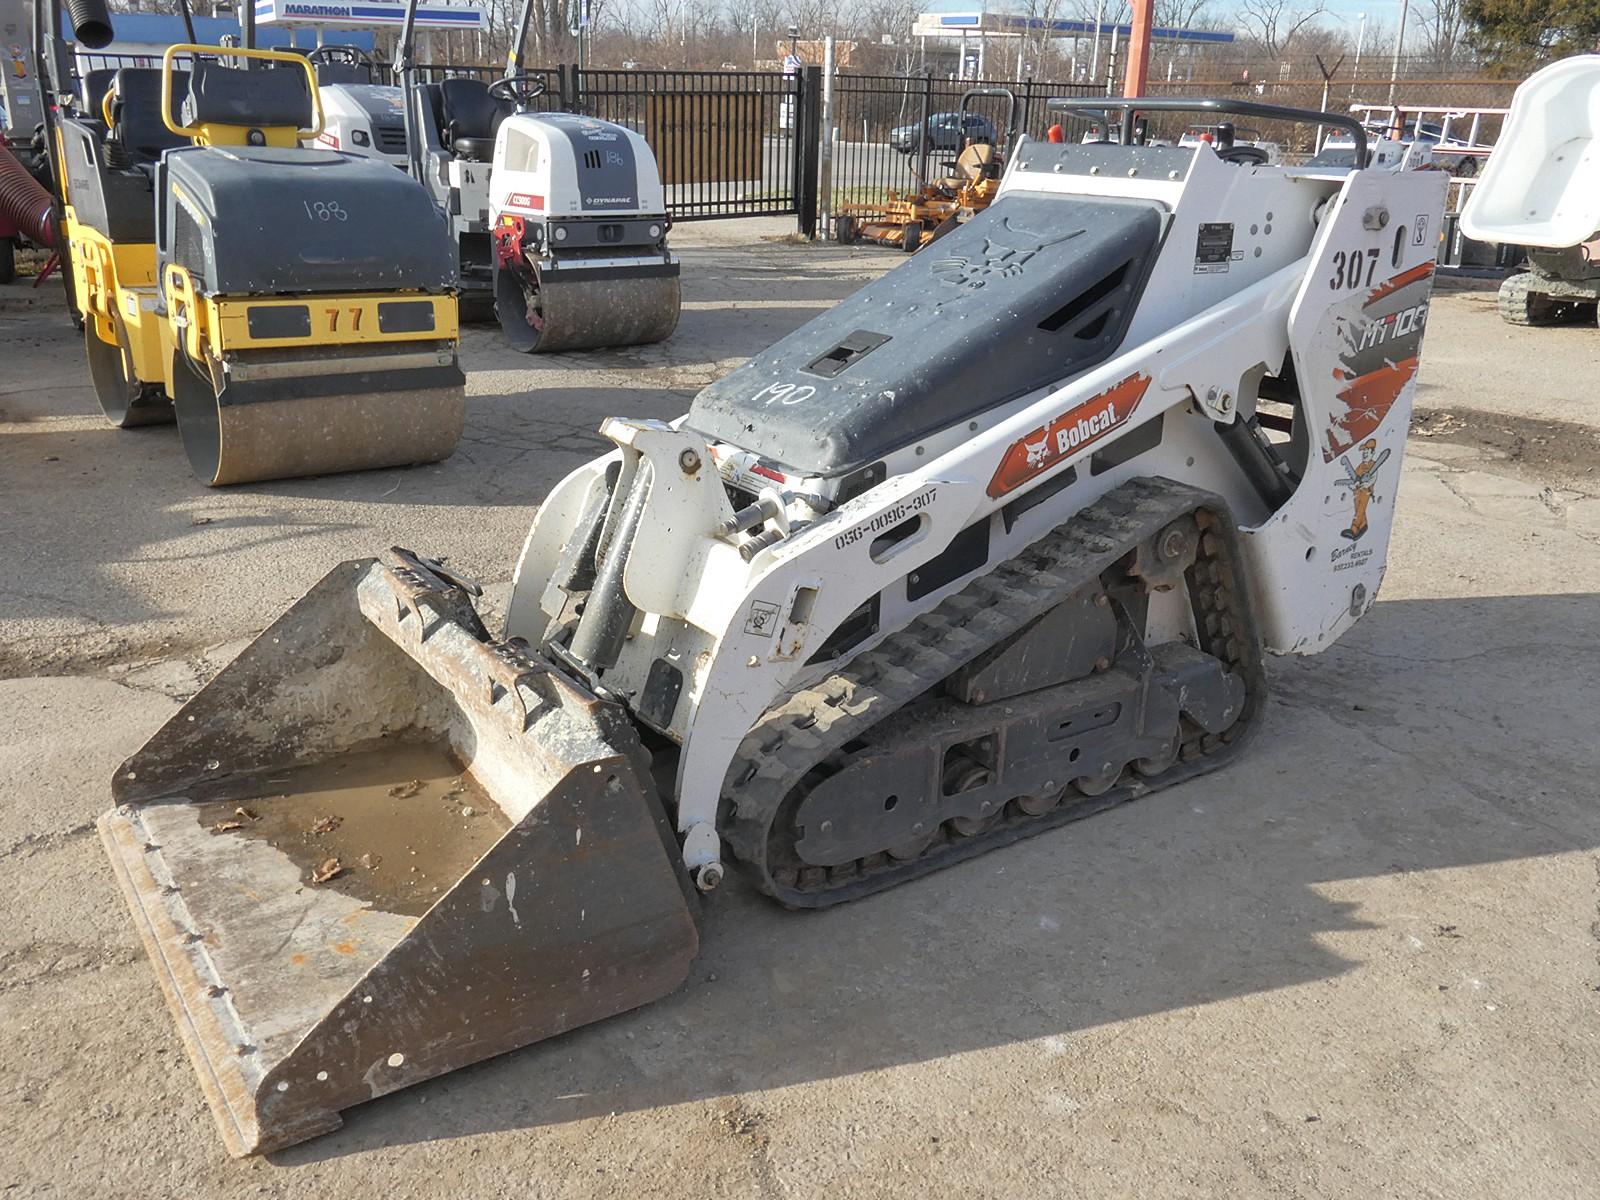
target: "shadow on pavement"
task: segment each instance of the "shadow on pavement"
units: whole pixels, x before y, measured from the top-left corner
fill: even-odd
[[[386,1146],[538,1126],[864,1073],[1052,1035],[1069,1055],[1074,1031],[1361,971],[1364,960],[1334,952],[1325,934],[1355,932],[1379,953],[1402,935],[1336,898],[1338,881],[1506,861],[1600,846],[1593,781],[1600,769],[1593,714],[1544,703],[1543,697],[1589,694],[1600,663],[1600,596],[1579,595],[1384,602],[1353,634],[1318,660],[1277,661],[1265,725],[1244,758],[1231,768],[855,904],[819,914],[786,913],[737,884],[705,905],[702,955],[685,989],[657,1004],[354,1109],[341,1132],[271,1156],[280,1165],[313,1162]],[[1450,927],[1460,913],[1421,911],[1416,920]]]

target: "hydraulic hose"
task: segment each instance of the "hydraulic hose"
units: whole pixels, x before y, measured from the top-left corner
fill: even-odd
[[[75,40],[81,45],[90,49],[101,49],[112,41],[113,33],[107,0],[64,0],[71,21]]]
[[[0,142],[0,218],[19,229],[31,242],[44,247],[53,247],[55,243],[55,229],[52,198],[27,171],[4,144]]]

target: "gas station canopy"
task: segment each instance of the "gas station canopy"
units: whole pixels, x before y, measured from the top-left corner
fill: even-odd
[[[255,13],[258,26],[348,28],[368,26],[402,26],[405,16],[406,4],[381,0],[256,0]],[[459,29],[481,31],[487,28],[483,8],[466,5],[419,4],[415,20],[418,29]]]
[[[913,34],[920,38],[966,38],[1015,37],[1023,34],[1068,39],[1079,37],[1090,38],[1115,34],[1125,39],[1131,35],[1131,26],[1114,22],[1036,16],[1031,8],[1015,0],[930,0],[914,21]],[[1151,30],[1153,41],[1226,44],[1235,42],[1235,35],[1228,31],[1157,27]]]

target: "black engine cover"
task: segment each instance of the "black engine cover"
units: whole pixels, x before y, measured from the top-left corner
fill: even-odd
[[[384,161],[328,151],[245,147],[191,148],[170,151],[163,157],[158,188],[165,205],[158,234],[160,262],[177,262],[192,272],[198,288],[209,295],[381,291],[400,289],[442,291],[456,286],[456,258],[448,228],[423,187]]]
[[[837,475],[1043,385],[1066,379],[1111,356],[1122,341],[1165,227],[1166,210],[1155,202],[1013,193],[701,392],[691,405],[689,426],[807,474]]]

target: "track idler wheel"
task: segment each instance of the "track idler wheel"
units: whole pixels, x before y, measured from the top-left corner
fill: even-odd
[[[897,861],[913,861],[921,857],[934,840],[937,831],[927,831],[886,849],[888,856]]]
[[[1143,777],[1153,777],[1161,775],[1176,762],[1178,754],[1178,739],[1176,733],[1160,752],[1154,755],[1138,758],[1132,764],[1135,771]]]
[[[120,429],[170,423],[175,419],[173,405],[163,390],[157,385],[142,382],[133,376],[130,369],[130,356],[124,345],[121,325],[117,325],[119,344],[113,345],[106,342],[95,332],[96,320],[84,322],[86,353],[90,373],[100,407],[107,420]]]
[[[1030,817],[1039,817],[1051,811],[1061,803],[1063,796],[1061,791],[1055,790],[1039,795],[1028,795],[1015,798],[1012,802],[1020,813]]]
[[[964,755],[955,755],[946,766],[943,777],[943,788],[946,794],[954,795],[986,785],[993,779],[993,773],[987,765]],[[983,833],[997,821],[1003,808],[985,800],[979,815],[952,817],[947,824],[960,837],[973,837]]]
[[[1113,763],[1106,763],[1092,773],[1076,779],[1073,786],[1085,796],[1094,797],[1099,796],[1110,790],[1119,780],[1122,770],[1121,764]]]

